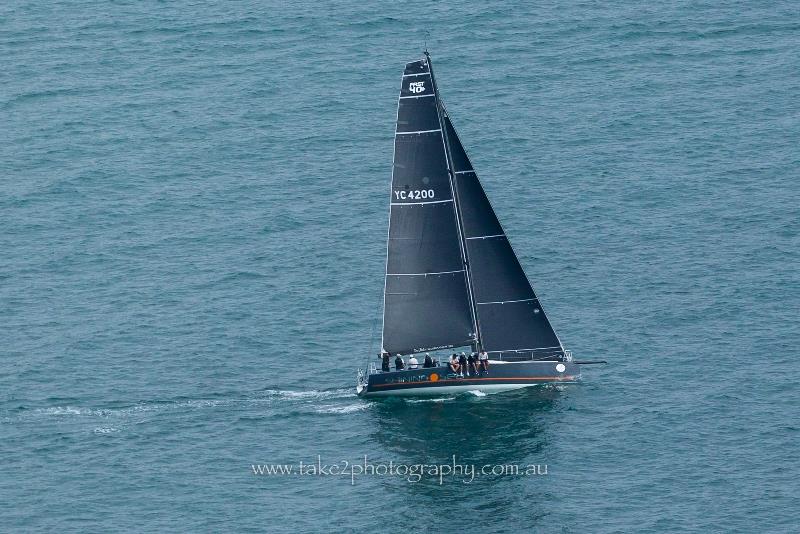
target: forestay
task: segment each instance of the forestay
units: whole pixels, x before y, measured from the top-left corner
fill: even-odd
[[[495,356],[513,360],[515,356],[538,359],[563,359],[563,349],[494,211],[449,117],[446,113],[444,119],[454,170],[456,191],[470,271],[481,346]]]

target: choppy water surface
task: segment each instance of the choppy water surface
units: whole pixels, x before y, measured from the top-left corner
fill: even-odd
[[[796,4],[605,4],[395,3],[338,2],[334,7],[291,3],[17,2],[0,5],[0,522],[3,531],[355,531],[376,530],[543,532],[793,531],[798,525],[798,348],[800,191],[800,18]],[[396,100],[403,63],[419,56],[426,28],[444,98],[490,196],[562,340],[582,359],[606,358],[611,365],[586,369],[581,386],[419,401],[364,402],[353,395],[355,370],[378,345],[372,334],[381,299],[388,190]],[[379,464],[492,464],[547,465],[547,475],[407,480],[408,476],[255,475],[252,464],[357,463]]]

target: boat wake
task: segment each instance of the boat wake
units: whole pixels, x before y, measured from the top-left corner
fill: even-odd
[[[341,406],[331,405],[327,405],[317,408],[316,411],[317,413],[326,414],[345,414],[362,411],[369,408],[369,404],[363,402],[358,404],[352,404]]]
[[[276,390],[270,389],[263,392],[266,398],[294,400],[321,400],[339,398],[356,397],[353,388],[340,388],[336,389],[299,391],[289,390]]]
[[[445,396],[447,397],[424,398],[415,399],[413,398],[403,398],[402,400],[407,403],[439,403],[448,401],[455,400],[456,397],[452,396]]]
[[[121,432],[129,425],[146,423],[156,417],[206,410],[226,410],[257,417],[279,416],[286,412],[294,412],[301,415],[316,414],[347,414],[368,409],[369,403],[352,403],[357,396],[352,388],[333,388],[321,390],[286,390],[268,389],[241,396],[221,395],[215,398],[149,400],[126,404],[108,402],[106,406],[83,406],[72,404],[60,404],[35,408],[20,406],[13,411],[2,414],[0,422],[13,424],[17,423],[68,424],[101,435],[115,434]]]
[[[268,390],[264,392],[279,409],[283,406],[301,414],[308,413],[331,415],[348,414],[365,410],[371,406],[367,403],[361,402],[354,403],[350,402],[358,397],[352,388],[338,388],[336,389],[299,391],[287,390]]]
[[[225,405],[226,400],[208,399],[195,399],[193,400],[167,401],[146,401],[120,408],[101,408],[70,406],[58,406],[32,409],[19,414],[19,419],[28,419],[48,417],[60,417],[64,418],[75,417],[121,418],[154,412],[197,409]]]

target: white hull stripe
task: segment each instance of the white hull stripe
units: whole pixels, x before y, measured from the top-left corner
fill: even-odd
[[[511,300],[503,301],[481,302],[480,302],[475,303],[479,305],[496,304],[501,304],[510,303],[523,302],[534,301],[538,299],[532,298],[528,298],[530,299]]]
[[[457,273],[464,272],[463,268],[462,270],[449,271],[441,272],[414,273],[387,273],[386,276],[424,276],[433,275],[452,274]]]
[[[455,386],[421,387],[403,389],[379,390],[373,390],[365,392],[365,396],[439,396],[451,394],[465,393],[471,391],[479,391],[487,393],[493,393],[535,386],[540,386],[543,384],[532,383],[518,384],[512,383],[510,384],[459,385]]]
[[[432,130],[417,131],[401,132],[396,132],[396,135],[406,135],[421,134],[428,133],[441,132],[441,129],[436,129]]]
[[[421,76],[424,75],[430,75],[430,72],[422,72],[420,73],[404,74],[403,77]]]
[[[431,97],[436,96],[433,94],[426,94],[428,95],[423,95],[415,96],[417,95],[404,96],[398,97],[401,99],[413,99],[420,98]]]
[[[463,171],[455,171],[455,174],[462,174],[471,173],[475,173],[475,171],[473,170],[467,170]]]
[[[506,237],[505,234],[496,234],[494,235],[489,235],[481,236],[469,237],[465,238],[468,240],[481,239],[493,238],[500,237]]]
[[[433,204],[444,203],[448,203],[453,202],[452,198],[447,200],[433,201],[414,202],[410,202],[400,203],[392,202],[391,205],[393,206],[416,205]]]

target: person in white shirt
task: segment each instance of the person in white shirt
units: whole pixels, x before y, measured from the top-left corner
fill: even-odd
[[[452,372],[453,373],[458,374],[459,372],[459,365],[458,360],[456,354],[452,354],[448,363],[449,367]]]
[[[481,351],[478,356],[479,368],[482,368],[482,372],[488,373],[489,366],[489,362],[488,355],[486,351]]]
[[[418,362],[414,355],[411,355],[411,356],[408,362],[409,369],[418,369]]]

